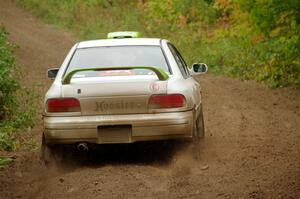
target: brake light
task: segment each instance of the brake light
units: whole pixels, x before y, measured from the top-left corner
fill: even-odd
[[[177,108],[185,106],[185,98],[183,95],[179,94],[170,94],[168,95],[152,95],[149,100],[149,108],[155,109],[162,108]]]
[[[47,102],[47,112],[79,112],[81,111],[80,107],[80,103],[78,99],[72,98],[58,98],[54,99],[48,99]]]

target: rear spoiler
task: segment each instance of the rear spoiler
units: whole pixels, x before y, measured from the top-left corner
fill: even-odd
[[[65,76],[62,81],[62,84],[70,84],[71,79],[74,75],[75,74],[79,72],[90,71],[98,71],[117,70],[124,70],[143,69],[147,69],[153,71],[157,76],[159,80],[164,81],[168,80],[169,78],[168,74],[163,70],[159,68],[152,66],[123,66],[121,67],[113,67],[95,68],[91,68],[77,69],[73,70],[67,74]]]

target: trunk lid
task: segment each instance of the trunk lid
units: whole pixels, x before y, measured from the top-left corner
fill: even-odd
[[[78,80],[70,82],[71,84],[62,85],[62,97],[74,97],[79,99],[81,108],[81,115],[93,115],[128,114],[148,113],[148,103],[149,97],[153,94],[167,94],[167,81],[160,81],[154,76],[150,75],[141,75],[139,76],[130,76],[102,77],[100,81],[99,78],[78,78]]]

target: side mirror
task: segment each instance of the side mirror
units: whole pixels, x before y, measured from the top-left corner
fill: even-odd
[[[51,68],[53,69],[48,69],[47,73],[47,77],[52,80],[54,80],[56,77],[59,70],[59,68]]]
[[[208,66],[204,63],[194,63],[192,66],[192,72],[195,74],[202,74],[207,72],[208,70]]]

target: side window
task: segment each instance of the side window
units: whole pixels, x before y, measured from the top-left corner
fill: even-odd
[[[168,45],[170,50],[172,53],[182,74],[184,78],[186,78],[190,77],[189,70],[188,72],[187,66],[184,60],[177,49],[171,44],[169,43]]]

